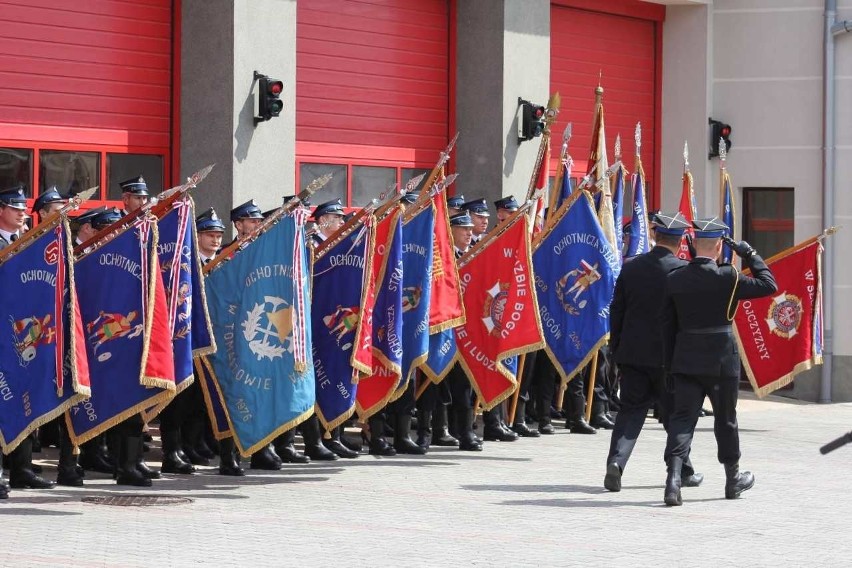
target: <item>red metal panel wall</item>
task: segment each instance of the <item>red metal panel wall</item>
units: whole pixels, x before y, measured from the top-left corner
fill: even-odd
[[[7,139],[168,149],[170,144],[172,0],[0,0],[0,111],[0,137]]]
[[[624,164],[632,171],[634,148],[633,135],[636,122],[642,123],[642,146],[641,155],[648,186],[657,195],[659,191],[656,182],[656,163],[658,148],[658,107],[659,97],[657,41],[659,22],[649,19],[603,13],[553,4],[551,10],[551,91],[560,91],[562,103],[555,132],[559,139],[567,122],[573,122],[573,133],[569,150],[575,161],[575,169],[584,170],[589,153],[594,112],[594,91],[599,82],[604,89],[603,104],[610,164],[614,161],[612,150],[616,135],[621,133]],[[585,170],[574,174],[582,176]]]
[[[444,0],[312,0],[299,2],[297,10],[297,149],[309,147],[314,151],[323,144],[373,146],[375,155],[385,153],[389,159],[403,149],[417,161],[434,162],[437,152],[445,146],[448,132],[449,100],[449,1]]]

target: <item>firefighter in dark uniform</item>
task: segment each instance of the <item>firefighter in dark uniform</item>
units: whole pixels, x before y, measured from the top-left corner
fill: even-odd
[[[482,441],[474,434],[473,423],[475,418],[472,397],[472,389],[470,381],[460,364],[455,363],[446,378],[451,394],[450,414],[452,415],[455,436],[459,442],[459,449],[466,451],[482,451]],[[454,245],[454,251],[456,258],[460,258],[470,248],[474,223],[469,214],[465,211],[449,218]]]
[[[446,198],[448,217],[451,217],[460,213],[461,213],[465,202],[465,198],[462,194],[451,196]]]
[[[705,396],[709,397],[714,413],[714,431],[717,442],[719,460],[724,466],[726,474],[725,498],[734,499],[754,485],[754,476],[749,472],[739,472],[740,449],[736,412],[741,358],[731,328],[738,301],[767,296],[777,291],[777,285],[769,267],[746,241],[730,242],[733,250],[750,269],[753,276],[742,275],[732,264],[717,265],[722,248],[722,239],[728,228],[716,219],[694,220],[694,259],[687,265],[668,274],[666,290],[667,298],[663,314],[664,337],[668,369],[674,379],[674,409],[670,420],[665,454],[668,467],[664,501],[668,506],[681,505],[681,474],[683,463],[689,455],[696,422]]]
[[[8,456],[7,461],[10,472],[10,478],[8,483],[2,477],[2,468],[0,468],[0,499],[7,499],[10,488],[23,488],[46,489],[54,487],[54,483],[44,479],[34,472],[32,463],[33,441],[32,436],[27,436]],[[0,192],[0,250],[8,246],[19,238],[26,229],[26,221],[29,217],[26,212],[26,198],[23,185],[19,184]]]
[[[318,417],[314,414],[299,426],[303,438],[305,450],[304,455],[295,449],[295,429],[288,430],[275,439],[274,444],[276,450],[283,459],[289,463],[306,463],[312,461],[333,461],[338,459],[338,453],[327,448],[323,443],[321,437],[321,428]],[[336,199],[319,205],[314,210],[312,217],[316,225],[316,230],[311,236],[308,245],[313,248],[323,242],[333,233],[343,225],[344,210],[340,200]],[[328,443],[338,450],[342,447],[347,453],[346,457],[354,457],[357,453],[343,446],[338,435],[337,444]]]
[[[672,271],[688,263],[676,256],[684,232],[690,225],[680,213],[672,215],[657,213],[651,219],[656,245],[651,251],[637,256],[625,263],[617,280],[610,312],[610,350],[621,373],[621,409],[617,415],[611,438],[604,485],[607,490],[616,492],[621,490],[621,477],[641,431],[649,408],[658,402],[661,412],[661,421],[667,429],[672,402],[666,379],[661,320],[667,276]],[[687,454],[681,472],[683,486],[699,486],[704,475],[695,473]]]

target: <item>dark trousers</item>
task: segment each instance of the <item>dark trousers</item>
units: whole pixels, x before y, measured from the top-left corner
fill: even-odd
[[[472,396],[472,387],[469,379],[460,365],[456,363],[446,377],[450,391],[452,400],[451,406],[455,409],[469,409],[473,407]]]
[[[709,398],[714,412],[714,431],[717,443],[719,462],[726,465],[733,465],[739,462],[740,454],[738,428],[736,415],[739,381],[738,377],[727,377],[674,374],[674,408],[670,419],[665,457],[667,462],[673,457],[684,459],[689,455],[695,427],[705,396]]]
[[[643,426],[649,409],[655,402],[659,402],[661,408],[663,425],[668,433],[671,408],[673,400],[667,388],[664,369],[640,366],[620,365],[621,379],[621,409],[616,416],[607,463],[617,463],[623,472],[631,455]],[[694,470],[687,456],[684,460],[683,474],[689,476]]]
[[[387,414],[411,414],[415,407],[415,386],[416,382],[413,377],[412,377],[401,396],[387,405],[386,410]]]

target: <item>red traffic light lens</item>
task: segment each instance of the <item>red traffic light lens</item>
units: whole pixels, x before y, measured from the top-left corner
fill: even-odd
[[[283,82],[279,81],[273,81],[268,84],[268,90],[271,95],[278,96],[283,90]]]
[[[542,107],[535,107],[535,116],[537,119],[541,118],[544,114],[544,110],[546,110]]]
[[[722,127],[720,132],[722,137],[727,137],[731,134],[731,130],[730,126],[727,126],[727,125]]]

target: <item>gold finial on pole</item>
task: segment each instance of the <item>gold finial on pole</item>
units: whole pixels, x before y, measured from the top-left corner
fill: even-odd
[[[684,169],[688,171],[689,163],[689,157],[688,142],[686,141],[685,140],[683,150]]]
[[[614,145],[614,154],[616,161],[620,161],[622,155],[621,142],[620,133],[618,133]]]

